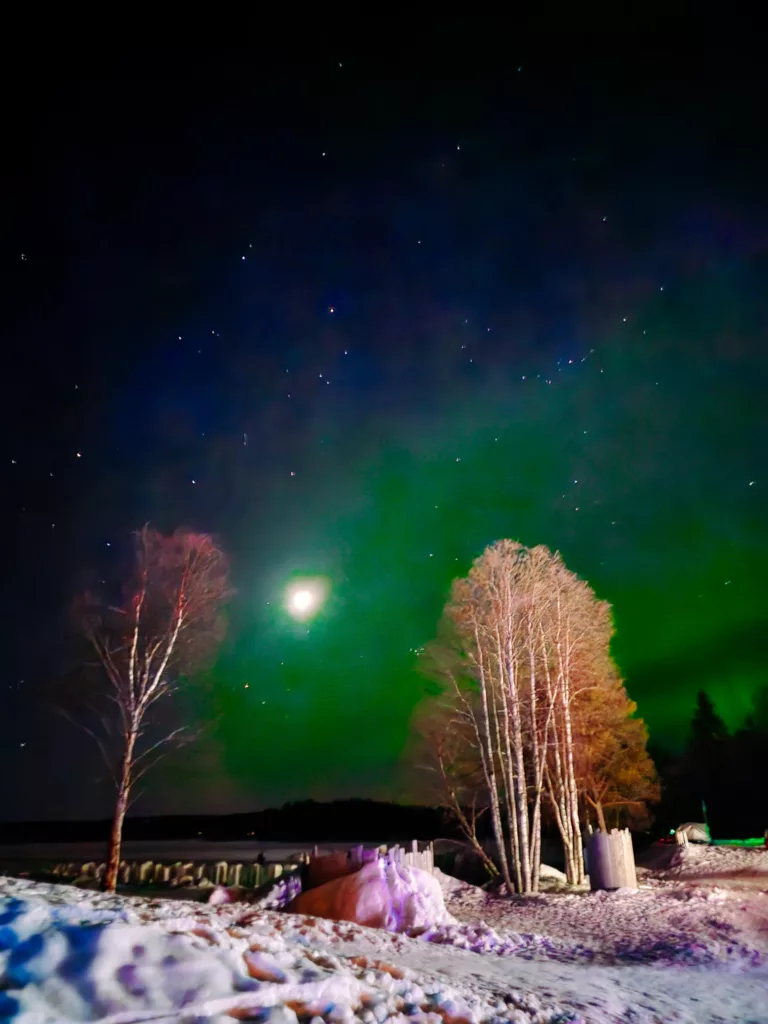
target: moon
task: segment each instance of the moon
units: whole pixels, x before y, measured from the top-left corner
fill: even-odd
[[[307,590],[297,590],[291,597],[291,605],[295,611],[303,613],[309,610],[312,606],[314,602],[312,594]]]
[[[286,608],[293,617],[299,620],[306,620],[318,611],[324,600],[328,589],[326,581],[321,579],[307,579],[294,582],[286,591]]]

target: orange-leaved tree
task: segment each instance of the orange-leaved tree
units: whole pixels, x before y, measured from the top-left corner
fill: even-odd
[[[660,786],[654,764],[647,750],[648,732],[643,719],[635,717],[637,706],[628,696],[618,673],[613,672],[584,694],[576,709],[575,716],[577,784],[583,800],[585,816],[604,831],[608,830],[608,817],[613,825],[623,823],[643,826],[649,822],[649,804],[660,800]]]
[[[78,626],[97,656],[101,671],[101,706],[113,712],[99,711],[101,731],[91,729],[84,715],[74,719],[96,738],[113,772],[117,791],[104,884],[106,891],[115,891],[120,861],[123,823],[135,784],[169,747],[192,736],[187,727],[174,728],[157,738],[147,728],[161,718],[159,702],[167,700],[214,653],[224,634],[223,606],[231,594],[226,556],[210,535],[182,528],[167,536],[147,525],[135,534],[132,564],[117,603],[90,590],[78,598],[75,609]]]

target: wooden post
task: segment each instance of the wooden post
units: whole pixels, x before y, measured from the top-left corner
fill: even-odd
[[[602,890],[614,890],[620,888],[638,888],[631,835],[627,829],[614,829],[609,833],[597,831],[589,837],[588,850],[588,858],[591,891]]]

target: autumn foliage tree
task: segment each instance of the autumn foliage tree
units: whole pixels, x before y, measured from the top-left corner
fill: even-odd
[[[644,721],[635,716],[637,706],[628,696],[619,676],[610,676],[586,694],[577,711],[576,736],[576,771],[585,820],[606,832],[610,826],[630,824],[640,827],[648,825],[649,805],[660,800],[660,786],[655,766],[647,751],[648,733]]]
[[[589,585],[566,567],[559,555],[542,546],[532,548],[504,539],[490,546],[474,563],[468,576],[454,581],[437,639],[425,651],[428,674],[441,685],[439,714],[445,723],[433,732],[420,728],[445,781],[457,773],[446,761],[452,756],[458,765],[472,765],[472,776],[484,789],[496,843],[501,874],[509,891],[530,892],[538,888],[543,815],[553,817],[563,842],[567,878],[574,884],[583,880],[582,830],[587,807],[630,807],[655,793],[649,780],[643,723],[630,717],[634,710],[618,680],[609,650],[613,627],[610,605],[597,599]],[[429,700],[418,712],[421,722],[429,716]],[[430,699],[435,714],[439,703]]]
[[[186,727],[172,729],[156,738],[148,728],[159,719],[160,701],[166,702],[215,650],[224,635],[223,607],[230,594],[227,558],[211,536],[182,528],[167,536],[147,525],[135,534],[132,565],[118,602],[88,590],[76,601],[76,617],[80,630],[97,657],[101,672],[101,695],[106,698],[98,707],[111,709],[112,715],[102,710],[95,729],[84,714],[75,719],[96,738],[109,764],[113,764],[117,791],[104,884],[108,892],[115,889],[119,870],[123,823],[135,784],[170,746],[190,736]]]

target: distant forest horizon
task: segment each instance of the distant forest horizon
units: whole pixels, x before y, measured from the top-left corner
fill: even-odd
[[[326,802],[310,800],[287,803],[281,806],[233,814],[211,815],[130,815],[126,818],[124,838],[128,840],[151,839],[206,839],[223,841],[249,838],[279,842],[346,841],[376,841],[385,838],[417,838],[460,837],[449,812],[442,808],[415,804],[401,804],[362,798],[351,798]],[[105,819],[0,822],[0,843],[63,841],[89,841],[105,838],[112,821]]]

